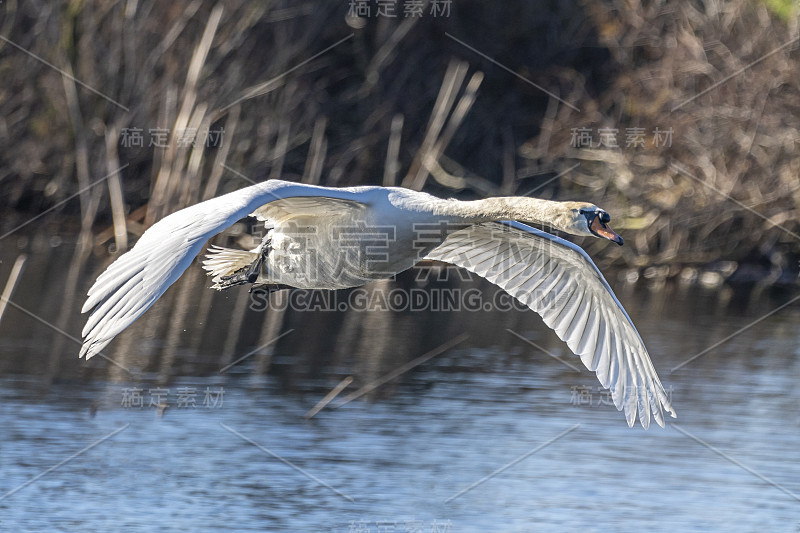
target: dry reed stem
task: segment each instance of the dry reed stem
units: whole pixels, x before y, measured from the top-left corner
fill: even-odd
[[[323,116],[318,118],[315,124],[311,140],[310,147],[302,180],[302,182],[315,185],[319,184],[326,155],[327,149],[327,141],[325,137],[325,131],[327,124],[327,118]]]
[[[395,186],[397,173],[399,172],[400,166],[399,156],[404,118],[402,114],[396,114],[392,119],[390,133],[384,170],[384,174],[382,184],[386,187],[391,187]]]
[[[402,186],[410,189],[421,190],[428,175],[428,171],[424,163],[428,155],[435,145],[448,116],[467,71],[467,64],[463,62],[451,61],[447,69],[430,118],[425,136],[406,177],[402,181]]]
[[[8,303],[15,289],[23,268],[25,262],[28,257],[24,254],[20,254],[16,259],[13,265],[0,299],[0,322],[2,322],[2,318]]]
[[[117,148],[119,136],[119,128],[114,127],[112,128],[107,128],[105,133],[106,141],[106,171],[110,176],[107,181],[111,206],[116,252],[121,254],[125,252],[128,246],[127,235],[128,232],[126,223],[125,208],[121,178],[117,169],[121,168]]]

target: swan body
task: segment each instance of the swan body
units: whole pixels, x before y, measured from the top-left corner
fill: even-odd
[[[638,413],[642,427],[649,427],[650,414],[663,427],[663,410],[676,416],[635,326],[596,266],[579,246],[523,223],[544,224],[573,235],[591,235],[622,244],[622,239],[607,226],[611,216],[597,206],[583,202],[558,202],[522,197],[505,197],[471,201],[447,200],[404,188],[370,187],[327,188],[273,179],[177,211],[150,227],[131,250],[112,263],[90,289],[82,312],[93,310],[83,330],[84,343],[80,355],[88,359],[102,350],[113,338],[143,314],[190,265],[211,237],[248,215],[264,221],[266,232],[259,246],[250,251],[210,247],[204,265],[217,289],[248,283],[269,288],[336,289],[354,287],[404,271],[423,259],[441,260],[465,268],[498,285],[540,315],[597,376],[603,386],[612,389],[612,398],[632,426]]]

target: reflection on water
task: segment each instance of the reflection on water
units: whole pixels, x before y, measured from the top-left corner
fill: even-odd
[[[551,352],[579,363],[533,313],[514,311],[292,310],[287,292],[272,294],[269,310],[253,310],[246,289],[215,293],[196,265],[146,315],[113,342],[105,353],[115,364],[97,357],[87,363],[76,359],[79,346],[17,308],[8,308],[0,326],[0,530],[85,530],[490,531],[641,530],[796,531],[800,525],[800,393],[797,388],[799,306],[792,304],[670,374],[676,366],[791,299],[792,294],[669,287],[659,292],[612,282],[639,328],[679,415],[678,428],[629,429],[587,370],[576,372],[506,331],[511,329]],[[63,281],[74,255],[63,245],[30,256],[12,301],[77,338],[84,320]],[[468,339],[342,408],[326,409],[307,422],[302,415],[345,377],[354,377],[345,395],[466,332]],[[420,282],[410,275],[368,287],[363,295],[415,288],[433,293],[442,287],[478,291],[487,302],[497,302],[494,288],[482,282],[449,279]],[[90,257],[87,274],[80,274],[76,294],[83,295],[103,263]],[[0,280],[7,276],[15,255],[5,250],[0,267]],[[453,497],[511,462],[509,467],[460,495]]]

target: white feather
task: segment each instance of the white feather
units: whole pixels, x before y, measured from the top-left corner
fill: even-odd
[[[480,275],[503,289],[542,316],[544,320],[581,360],[588,369],[595,371],[601,384],[611,389],[615,406],[624,412],[630,426],[635,421],[637,412],[643,427],[648,427],[651,413],[659,425],[664,426],[662,407],[675,416],[674,411],[653,367],[643,341],[628,315],[591,259],[580,247],[550,234],[517,222],[492,223],[474,225],[450,234],[441,245],[428,253],[427,258],[454,264]],[[525,261],[509,267],[512,250]]]

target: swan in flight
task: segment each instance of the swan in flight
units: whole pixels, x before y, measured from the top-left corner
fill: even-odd
[[[249,251],[210,247],[204,267],[212,277],[217,290],[244,284],[267,288],[339,289],[357,286],[407,270],[423,259],[437,260],[464,268],[499,286],[539,315],[610,391],[617,410],[624,410],[628,425],[633,426],[637,413],[642,426],[648,429],[651,413],[658,424],[664,427],[664,410],[676,416],[635,326],[595,264],[579,246],[526,224],[544,224],[573,235],[599,237],[623,245],[623,239],[609,228],[610,214],[586,202],[559,202],[523,197],[498,197],[472,201],[448,200],[402,188],[372,186],[332,188],[275,180],[269,180],[177,211],[148,228],[132,249],[118,258],[96,279],[81,312],[93,310],[83,330],[82,358],[97,355],[113,338],[142,315],[191,264],[210,238],[249,215],[265,223],[266,234],[258,247]]]

